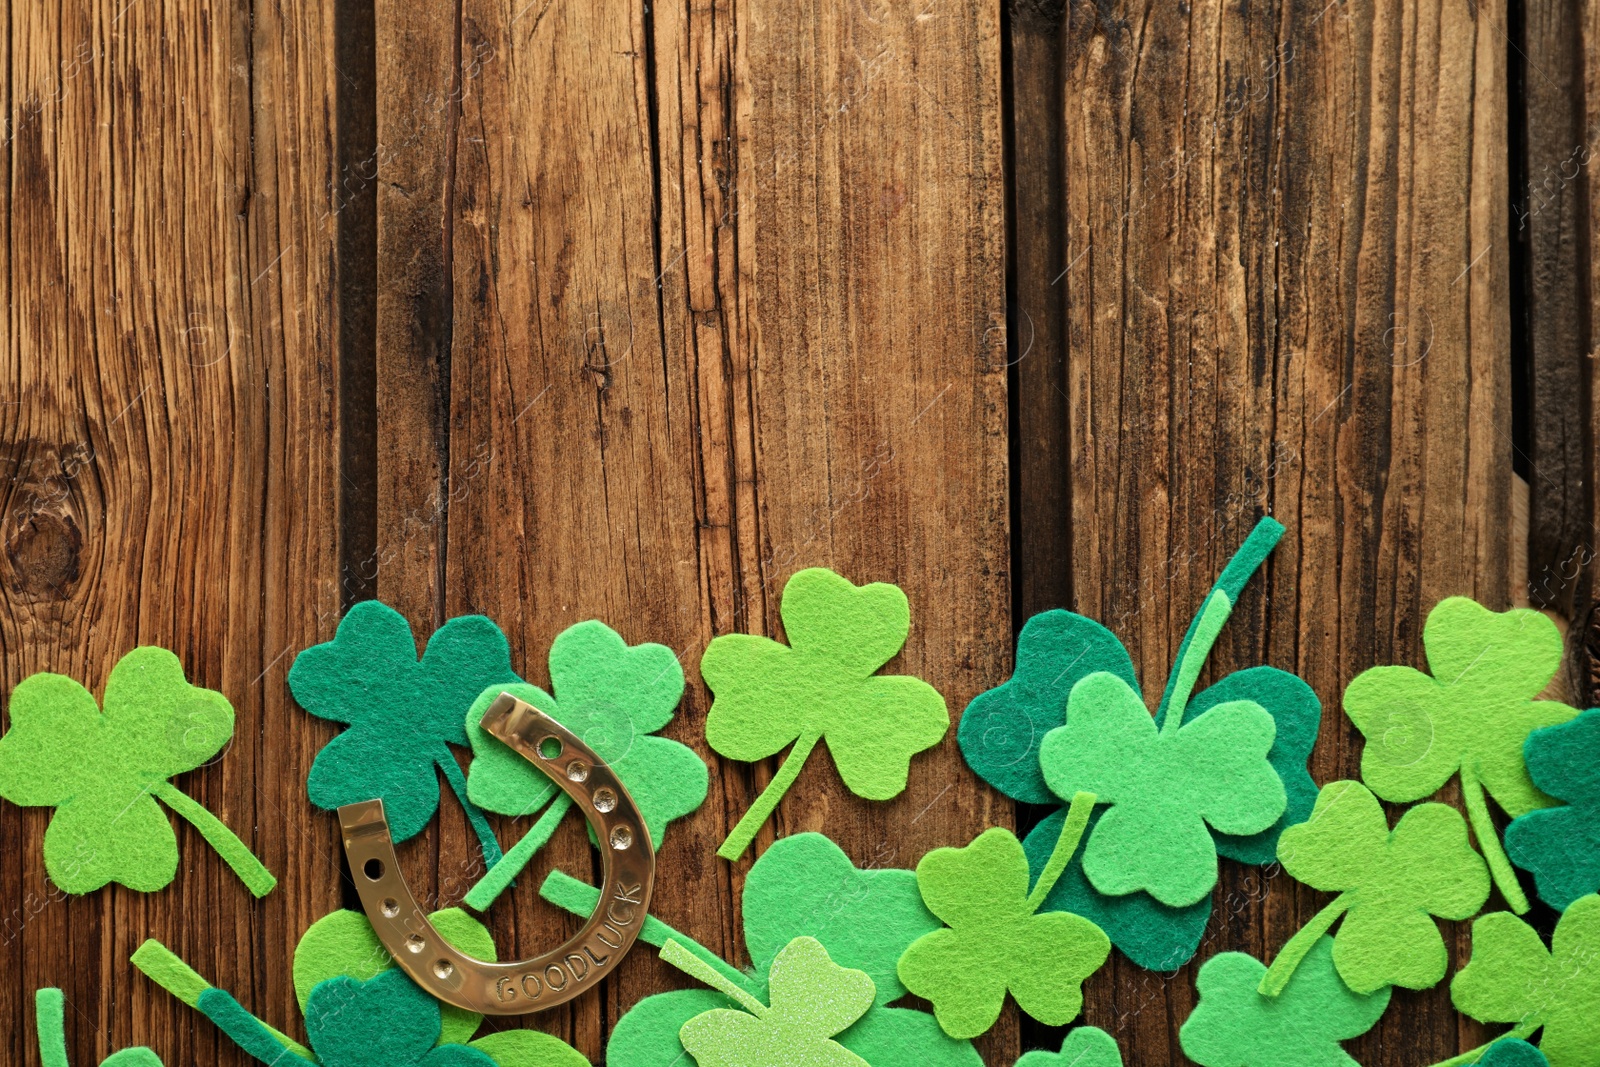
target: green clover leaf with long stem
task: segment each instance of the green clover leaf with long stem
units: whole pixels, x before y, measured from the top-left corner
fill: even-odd
[[[89,690],[64,675],[37,673],[18,684],[10,698],[11,728],[0,740],[0,795],[19,805],[56,807],[44,839],[45,866],[53,882],[67,893],[85,894],[114,881],[145,893],[163,888],[175,878],[178,861],[177,839],[172,826],[153,798],[158,798],[192,824],[258,898],[271,891],[277,882],[243,842],[217,818],[167,780],[203,765],[223,750],[233,735],[235,713],[223,694],[188,684],[178,658],[169,650],[147,646],[134,649],[119,660],[107,680],[103,713]]]
[[[590,620],[567,628],[552,643],[549,659],[554,697],[526,683],[490,687],[474,702],[466,717],[466,733],[475,755],[468,773],[468,797],[482,808],[508,816],[528,816],[549,804],[534,825],[466,895],[466,905],[485,911],[547,841],[573,803],[539,769],[481,728],[482,715],[504,690],[547,713],[583,739],[618,775],[638,808],[657,850],[669,822],[698,809],[707,794],[708,776],[704,762],[688,746],[656,735],[671,719],[684,690],[684,675],[675,653],[664,645],[649,643],[629,647],[620,635],[600,622]]]
[[[1389,985],[1425,990],[1443,980],[1449,955],[1432,916],[1459,921],[1475,915],[1489,897],[1490,884],[1483,859],[1471,848],[1462,814],[1445,804],[1425,803],[1407,809],[1391,832],[1378,799],[1359,782],[1341,781],[1325,785],[1308,822],[1285,830],[1279,840],[1279,856],[1285,870],[1295,879],[1314,888],[1339,894],[1286,943],[1259,986],[1263,996],[1278,996],[1307,951],[1338,921],[1341,927],[1334,939],[1333,960],[1341,978],[1354,993],[1367,994]]]
[[[1545,615],[1527,608],[1495,613],[1465,597],[1451,597],[1434,606],[1423,628],[1423,642],[1432,675],[1402,665],[1369,668],[1350,682],[1343,697],[1345,712],[1366,738],[1361,767],[1363,780],[1380,799],[1403,803],[1424,799],[1459,773],[1463,802],[1496,886],[1513,911],[1525,914],[1529,905],[1503,850],[1485,801],[1486,792],[1514,819],[1552,803],[1530,780],[1523,758],[1523,744],[1534,730],[1567,721],[1578,713],[1562,703],[1535,699],[1559,670],[1563,646],[1559,631]]]
[[[1039,911],[1077,846],[1095,801],[1092,793],[1075,796],[1050,861],[1030,891],[1028,862],[1020,841],[1004,828],[990,828],[964,848],[940,848],[925,855],[917,867],[918,884],[926,906],[949,926],[929,933],[908,946],[897,967],[902,982],[911,992],[932,1002],[941,1027],[952,1037],[971,1038],[986,1032],[997,1021],[1008,990],[1025,1013],[1049,1025],[1064,1025],[1077,1015],[1082,1005],[1081,983],[1106,961],[1111,941],[1091,921],[1070,913]]]
[[[64,1001],[61,989],[43,988],[36,991],[36,1025],[41,1067],[69,1067],[65,1036]],[[151,1050],[143,1047],[121,1049],[102,1061],[99,1067],[163,1067],[161,1059]]]
[[[382,799],[394,841],[402,842],[420,833],[439,808],[437,773],[442,773],[464,809],[491,867],[501,859],[501,851],[483,813],[468,798],[466,780],[449,745],[466,746],[465,712],[488,686],[520,682],[511,665],[508,641],[494,622],[482,616],[463,616],[449,620],[433,634],[419,660],[411,627],[402,615],[378,601],[364,601],[353,606],[341,622],[333,640],[301,651],[287,677],[296,701],[311,714],[349,726],[318,753],[307,780],[309,800],[326,811],[363,800]]]
[[[877,674],[904,646],[911,623],[905,594],[892,584],[876,583],[858,587],[828,569],[814,568],[797,572],[785,586],[780,610],[788,645],[760,636],[733,633],[712,639],[701,659],[700,673],[715,696],[705,724],[708,744],[726,758],[749,762],[769,758],[789,744],[793,746],[776,775],[724,841],[717,854],[732,861],[744,853],[818,742],[824,740],[846,787],[865,799],[884,800],[899,794],[906,786],[911,756],[937,744],[949,729],[949,714],[942,697],[931,685],[911,676]]]
[[[1533,783],[1546,794],[1566,802],[1563,806],[1534,810],[1512,821],[1505,831],[1505,848],[1512,863],[1533,873],[1540,898],[1561,911],[1578,898],[1600,891],[1600,761],[1594,757],[1600,750],[1600,709],[1589,709],[1566,723],[1532,731],[1524,745],[1524,760]]]

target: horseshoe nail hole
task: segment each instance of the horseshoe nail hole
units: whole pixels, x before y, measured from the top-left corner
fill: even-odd
[[[593,794],[593,802],[596,809],[603,813],[609,813],[615,809],[617,800],[615,793],[609,788],[601,787]]]
[[[375,882],[382,878],[384,871],[384,864],[379,858],[369,858],[363,865],[363,872],[368,879]]]
[[[560,755],[564,747],[562,741],[558,738],[550,735],[541,740],[537,750],[544,759],[555,759]]]
[[[382,914],[387,918],[394,918],[399,914],[400,908],[398,902],[393,899],[385,899],[381,905]]]
[[[630,828],[626,826],[618,826],[610,833],[610,841],[612,848],[619,851],[628,849],[633,844],[633,834]]]
[[[581,783],[587,779],[590,769],[586,763],[580,760],[574,760],[568,765],[566,773],[568,778],[572,781]]]
[[[413,953],[420,953],[425,947],[426,943],[422,935],[418,934],[411,934],[405,942],[407,950]]]
[[[449,960],[443,959],[438,959],[433,966],[433,971],[438,978],[443,979],[448,979],[453,972],[453,965]]]

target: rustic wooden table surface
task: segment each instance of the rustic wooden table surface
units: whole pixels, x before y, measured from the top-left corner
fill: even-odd
[[[379,595],[425,632],[455,613],[487,612],[510,633],[517,665],[538,681],[552,636],[591,616],[680,651],[691,688],[670,733],[713,761],[711,799],[667,839],[656,913],[736,960],[743,874],[711,852],[772,773],[710,755],[697,656],[715,633],[775,630],[782,582],[809,564],[906,588],[915,625],[895,668],[928,678],[956,709],[1009,675],[1015,632],[1031,612],[1066,605],[1107,623],[1157,690],[1198,598],[1258,516],[1273,513],[1289,532],[1218,646],[1216,672],[1264,661],[1302,674],[1327,705],[1312,770],[1320,781],[1356,774],[1360,738],[1338,710],[1343,684],[1370,664],[1416,661],[1426,608],[1449,593],[1547,607],[1570,623],[1572,701],[1595,702],[1593,330],[1600,299],[1589,265],[1600,205],[1591,188],[1600,4],[1529,0],[1012,0],[125,0],[9,0],[1,216],[4,221],[0,692],[38,669],[68,673],[99,691],[114,659],[137,643],[164,643],[238,708],[239,732],[226,758],[179,781],[242,834],[282,881],[259,903],[185,825],[179,878],[166,892],[63,898],[45,878],[38,849],[50,812],[0,804],[0,1062],[34,1065],[32,991],[63,986],[75,1064],[144,1042],[176,1067],[246,1062],[217,1030],[131,969],[129,952],[154,935],[268,1021],[302,1035],[288,968],[295,939],[317,916],[352,903],[332,817],[307,805],[305,773],[334,728],[293,705],[284,676],[296,651],[331,636],[344,606]],[[826,760],[811,760],[763,836],[824,828],[861,864],[912,866],[925,850],[1034,820],[966,771],[951,733],[889,804],[855,799]],[[1117,956],[1088,985],[1084,1020],[1113,1031],[1132,1066],[1176,1063],[1196,966],[1150,975]],[[1200,960],[1222,950],[1275,951],[1320,898],[1263,870],[1226,863]],[[1400,994],[1378,1028],[1349,1047],[1366,1067],[1426,1065],[1478,1040],[1439,989]],[[688,982],[642,950],[596,995],[534,1020],[598,1060],[609,1025],[640,996]],[[470,885],[476,846],[457,806],[446,803],[440,821],[402,853],[413,888],[451,903]],[[492,922],[503,951],[532,950],[575,928],[523,885]],[[979,1045],[992,1065],[1058,1036],[1008,1015]],[[589,851],[572,821],[538,862],[585,870]]]

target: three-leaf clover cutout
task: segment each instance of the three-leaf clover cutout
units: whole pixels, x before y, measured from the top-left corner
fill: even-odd
[[[35,996],[37,1037],[42,1067],[69,1067],[65,1035],[64,1002],[62,991],[57,988],[38,989]],[[100,1067],[163,1067],[161,1059],[151,1050],[143,1047],[121,1049],[100,1062]]]
[[[658,850],[668,823],[697,809],[707,795],[708,775],[705,763],[687,746],[655,734],[669,722],[684,690],[684,675],[675,653],[664,645],[649,643],[629,647],[622,637],[601,622],[590,620],[570,627],[555,638],[549,656],[553,697],[526,683],[490,687],[473,703],[466,716],[466,733],[475,755],[468,773],[468,799],[487,810],[510,816],[527,816],[549,803],[533,827],[468,893],[464,902],[480,911],[486,910],[552,834],[573,803],[537,767],[481,728],[480,719],[503,690],[515,695],[554,718],[585,741],[619,777],[638,808]]]
[[[1577,710],[1558,702],[1535,699],[1556,674],[1562,657],[1562,638],[1554,623],[1541,613],[1527,608],[1495,613],[1464,597],[1451,597],[1434,606],[1424,625],[1423,640],[1431,675],[1406,666],[1375,666],[1352,679],[1344,694],[1344,710],[1365,737],[1361,776],[1378,798],[1403,803],[1427,798],[1459,772],[1463,799],[1478,845],[1485,855],[1493,881],[1514,912],[1525,913],[1529,906],[1503,851],[1484,799],[1487,791],[1513,819],[1552,803],[1531,781],[1523,757],[1523,744],[1534,730],[1571,720]]]
[[[502,854],[484,815],[468,799],[466,781],[450,745],[466,746],[466,711],[487,687],[521,681],[511,666],[509,644],[500,629],[483,615],[452,618],[433,634],[419,659],[412,631],[404,616],[378,601],[364,601],[349,609],[332,640],[301,651],[288,674],[289,685],[297,702],[311,714],[349,726],[318,753],[307,780],[309,799],[325,811],[356,802],[381,799],[394,841],[402,843],[422,831],[439,807],[438,773],[443,773],[469,818],[490,867]]]
[[[1110,939],[1089,920],[1067,912],[1038,911],[1076,847],[1096,798],[1084,793],[1075,799],[1053,859],[1030,892],[1028,862],[1020,841],[1003,827],[986,830],[966,847],[937,849],[924,856],[917,868],[917,880],[925,905],[949,926],[929,933],[909,946],[897,965],[899,977],[909,991],[932,1002],[941,1027],[954,1038],[971,1038],[986,1032],[998,1019],[1008,989],[1024,1012],[1049,1025],[1064,1025],[1077,1015],[1082,1005],[1081,983],[1104,963],[1110,951]]]
[[[1462,815],[1446,804],[1422,803],[1406,810],[1392,831],[1377,798],[1359,782],[1341,781],[1324,786],[1308,822],[1285,830],[1279,840],[1279,861],[1293,878],[1316,889],[1340,894],[1287,942],[1262,982],[1261,992],[1272,997],[1283,989],[1301,958],[1337,922],[1341,923],[1333,944],[1333,961],[1342,980],[1356,993],[1367,994],[1389,985],[1425,990],[1444,978],[1449,954],[1432,916],[1459,921],[1475,915],[1488,898],[1490,886],[1484,862],[1471,847]]]
[[[33,674],[17,685],[10,700],[11,728],[0,740],[0,795],[19,805],[56,807],[43,842],[46,869],[53,882],[67,893],[85,894],[114,881],[140,892],[159,890],[172,882],[178,866],[177,838],[156,797],[192,824],[258,897],[270,892],[277,882],[245,844],[216,817],[167,780],[202,766],[222,751],[233,735],[234,711],[223,694],[189,684],[176,654],[149,645],[131,650],[115,664],[107,681],[103,713],[91,692],[69,677],[48,673]]]
[[[1524,746],[1524,759],[1533,783],[1546,793],[1567,803],[1563,806],[1534,810],[1512,821],[1505,831],[1505,850],[1516,865],[1533,873],[1540,898],[1559,910],[1568,907],[1575,899],[1600,891],[1600,758],[1600,709],[1589,709],[1570,721],[1531,732]]]
[[[828,569],[814,568],[795,573],[785,586],[780,610],[788,645],[757,635],[729,634],[712,639],[702,657],[699,671],[715,696],[705,725],[709,746],[727,758],[748,762],[764,759],[793,744],[776,776],[726,838],[717,855],[732,860],[741,856],[794,780],[817,742],[823,739],[846,786],[859,797],[886,800],[905,790],[912,756],[938,743],[950,727],[944,698],[930,685],[912,676],[876,674],[904,646],[910,631],[909,603],[900,588],[882,582],[858,587]]]

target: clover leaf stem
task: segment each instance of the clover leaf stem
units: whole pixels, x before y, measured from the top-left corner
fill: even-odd
[[[68,1067],[64,1025],[64,1001],[62,991],[56,988],[41,988],[36,993],[36,1024],[41,1063],[45,1067]]]
[[[1075,794],[1055,844],[1027,900],[1030,913],[1037,911],[1047,898],[1075,852],[1081,839],[1096,800],[1095,794],[1081,791]]]
[[[729,834],[717,851],[718,857],[731,861],[738,859],[749,847],[759,829],[767,820],[788,788],[793,784],[808,757],[821,737],[820,731],[808,731],[800,735],[783,761],[776,775]]]
[[[452,753],[445,749],[443,755],[436,760],[437,765],[446,778],[468,818],[480,843],[486,865],[491,868],[497,865],[503,857],[499,844],[482,811],[468,799],[466,780]]]
[[[189,1006],[199,1009],[201,996],[213,988],[206,980],[160,942],[154,938],[145,940],[130,958],[130,962],[153,982]],[[312,1056],[310,1050],[265,1023],[260,1023],[281,1046],[298,1057],[307,1058]]]
[[[1346,890],[1315,915],[1285,943],[1270,967],[1263,975],[1257,990],[1262,996],[1275,998],[1282,993],[1302,959],[1353,903],[1352,893]]]
[[[1542,1024],[1535,1022],[1522,1024],[1482,1045],[1451,1058],[1433,1065],[1431,1067],[1461,1067],[1468,1064],[1475,1064],[1494,1045],[1503,1040],[1512,1039],[1525,1039]]]
[[[202,994],[196,1006],[244,1052],[270,1067],[285,1067],[295,1064],[317,1067],[319,1061],[310,1053],[303,1055],[279,1043],[275,1037],[275,1032],[246,1010],[229,993],[212,987]]]
[[[548,841],[573,802],[567,794],[560,792],[527,833],[469,890],[464,899],[465,905],[479,912],[486,911],[503,891],[510,886],[532,858]]]
[[[256,897],[263,897],[276,886],[277,880],[254,855],[238,836],[207,809],[165,780],[159,780],[150,787],[150,791],[197,829],[210,846],[221,856]]]
[[[660,957],[690,976],[710,986],[739,1004],[756,1017],[764,1017],[769,1009],[761,1001],[737,984],[728,980],[721,972],[705,963],[701,958],[670,937],[661,948]]]
[[[1487,807],[1483,787],[1478,778],[1476,765],[1469,759],[1462,762],[1459,772],[1463,799],[1477,842],[1487,861],[1492,878],[1511,910],[1518,915],[1527,913],[1530,906],[1506,855]]]

